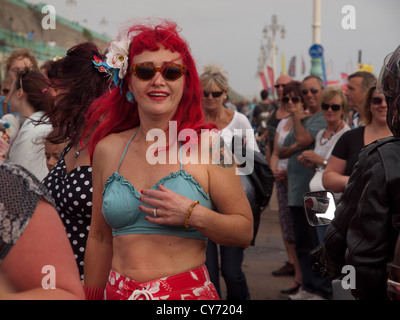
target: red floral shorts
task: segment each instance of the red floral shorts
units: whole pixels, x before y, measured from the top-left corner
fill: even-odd
[[[204,264],[203,266],[180,274],[170,276],[144,283],[137,282],[121,275],[114,270],[110,271],[108,282],[105,291],[105,299],[108,300],[220,300],[215,288],[210,280],[207,268]]]

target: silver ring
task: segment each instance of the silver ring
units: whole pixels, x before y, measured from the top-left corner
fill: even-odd
[[[156,217],[157,217],[157,208],[154,208],[153,211],[153,216]]]

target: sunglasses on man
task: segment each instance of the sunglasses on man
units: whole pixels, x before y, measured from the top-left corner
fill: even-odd
[[[302,91],[301,91],[303,95],[307,95],[309,91],[313,94],[315,95],[316,94],[320,91],[319,90],[315,88],[310,88],[312,89],[302,89]]]

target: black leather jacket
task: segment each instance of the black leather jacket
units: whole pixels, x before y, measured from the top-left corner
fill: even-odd
[[[374,142],[363,148],[360,153],[359,160],[351,176],[335,213],[335,218],[329,226],[324,240],[328,271],[339,276],[344,265],[351,265],[355,267],[356,273],[356,289],[352,290],[352,295],[359,299],[387,299],[386,286],[387,274],[386,267],[388,262],[392,259],[398,233],[395,227],[399,225],[400,217],[400,139],[391,137]]]

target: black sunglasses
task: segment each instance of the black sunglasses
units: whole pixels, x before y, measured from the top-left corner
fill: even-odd
[[[276,84],[274,87],[277,89],[280,87],[285,88],[286,84]]]
[[[293,97],[284,96],[282,99],[282,102],[286,104],[290,102],[288,101],[292,101],[295,104],[299,103],[301,100],[301,98],[297,96]]]
[[[10,89],[2,89],[2,93],[7,95],[10,91]]]
[[[335,112],[340,110],[341,109],[341,105],[337,104],[330,104],[322,103],[321,105],[322,109],[326,111],[327,110],[330,108]]]
[[[211,92],[203,91],[204,97],[207,98],[208,98],[210,94],[211,94],[213,98],[218,98],[222,96],[223,92],[221,91],[215,91]]]
[[[382,98],[384,97],[372,97],[371,100],[371,104],[376,105],[381,105],[384,99]]]
[[[172,81],[179,79],[182,75],[186,73],[187,70],[185,66],[180,65],[176,64],[169,64],[162,67],[155,67],[154,65],[142,63],[132,65],[132,71],[139,79],[144,80],[149,80],[153,79],[156,73],[160,72],[162,76],[165,80]]]
[[[302,91],[301,91],[303,95],[307,95],[309,91],[313,94],[317,94],[319,91],[319,90],[315,88],[310,88],[312,89],[302,89]]]

